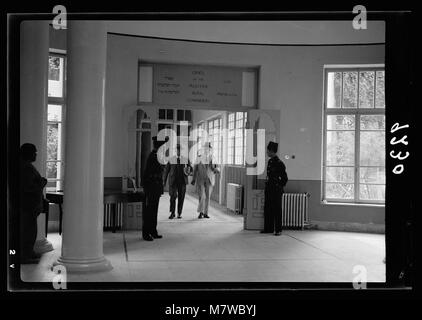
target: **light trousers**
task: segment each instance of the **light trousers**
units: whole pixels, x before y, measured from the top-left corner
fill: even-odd
[[[210,182],[209,180],[208,180],[196,185],[199,198],[197,212],[201,212],[205,214],[206,215],[208,215],[208,211],[210,199],[210,196],[212,192],[213,187]]]

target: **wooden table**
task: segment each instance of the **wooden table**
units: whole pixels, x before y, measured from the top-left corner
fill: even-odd
[[[113,212],[112,219],[112,223],[113,227],[112,232],[115,233],[116,231],[116,217],[117,213],[116,208],[117,203],[142,202],[143,213],[145,209],[145,195],[142,189],[136,192],[130,191],[117,190],[113,190],[105,189],[104,192],[104,204],[111,204]],[[59,233],[61,236],[62,230],[62,224],[63,212],[62,208],[64,193],[59,191],[55,192],[46,192],[46,198],[50,203],[59,204]],[[48,212],[46,212],[46,234],[47,236],[48,218]]]

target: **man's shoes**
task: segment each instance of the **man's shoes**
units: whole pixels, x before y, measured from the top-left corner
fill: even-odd
[[[205,215],[201,212],[198,217],[198,219],[202,219],[204,216]]]
[[[205,213],[203,217],[209,219],[210,217],[206,214]]]
[[[179,219],[183,218],[182,217],[180,213],[177,217]]]
[[[174,213],[170,213],[172,214],[169,216],[169,219],[171,219],[175,218],[175,214]]]
[[[262,234],[273,233],[268,231],[263,230],[261,230],[260,233]]]
[[[146,235],[148,236],[143,236],[143,239],[146,241],[153,241],[153,237],[150,235]]]
[[[275,232],[274,235],[276,236],[280,236],[281,235],[281,231],[277,232]]]
[[[160,239],[164,237],[163,236],[158,234],[154,234],[156,235],[152,235],[151,234],[152,238],[156,239]]]

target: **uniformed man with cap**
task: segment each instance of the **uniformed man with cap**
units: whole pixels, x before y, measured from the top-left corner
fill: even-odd
[[[267,149],[267,154],[269,158],[267,168],[267,176],[265,188],[264,220],[264,230],[260,233],[273,233],[277,236],[281,235],[282,227],[282,195],[284,191],[283,189],[288,180],[285,164],[278,158],[277,154],[278,144],[274,142],[269,142]]]
[[[157,231],[157,219],[159,200],[164,191],[163,184],[163,167],[159,162],[157,156],[157,152],[159,148],[164,142],[158,141],[156,136],[152,137],[153,143],[153,149],[147,159],[146,165],[143,178],[143,184],[145,195],[146,209],[142,216],[143,217],[142,236],[145,241],[153,241],[153,239],[158,239],[163,237],[159,235]]]

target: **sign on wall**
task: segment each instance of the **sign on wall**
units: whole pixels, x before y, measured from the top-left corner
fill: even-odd
[[[139,70],[139,81],[140,103],[146,102],[150,102],[157,105],[176,106],[188,106],[225,108],[242,107],[252,107],[256,105],[255,101],[256,81],[256,71],[251,69],[232,67],[193,65],[173,64],[164,64],[142,65],[141,63]]]

